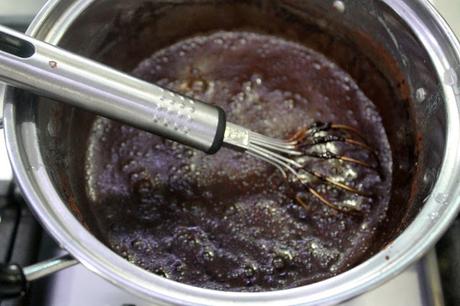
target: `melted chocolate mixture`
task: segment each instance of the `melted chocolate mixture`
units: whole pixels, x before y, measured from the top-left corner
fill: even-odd
[[[174,280],[206,288],[239,291],[262,291],[294,287],[318,281],[346,270],[365,259],[375,235],[375,228],[385,216],[391,188],[391,152],[380,118],[374,106],[345,72],[321,55],[303,46],[270,36],[243,32],[220,32],[185,40],[158,52],[138,65],[133,75],[221,107],[227,112],[228,120],[269,136],[287,138],[300,128],[319,120],[351,125],[363,132],[364,137],[377,153],[379,161],[365,150],[345,145],[329,144],[329,148],[379,166],[380,173],[345,163],[316,160],[309,163],[310,167],[374,195],[372,199],[336,192],[323,183],[312,183],[321,193],[340,199],[345,205],[355,205],[362,211],[358,214],[348,214],[336,211],[322,204],[298,184],[289,184],[275,168],[248,155],[224,148],[212,156],[142,131],[102,118],[95,121],[87,155],[87,190],[97,222],[107,244],[117,253],[145,269]],[[300,195],[307,205],[303,207],[295,200]]]

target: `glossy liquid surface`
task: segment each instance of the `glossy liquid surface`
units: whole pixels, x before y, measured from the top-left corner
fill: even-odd
[[[322,204],[298,184],[289,184],[275,168],[250,156],[224,148],[214,155],[208,155],[148,133],[101,118],[94,123],[87,154],[87,193],[103,239],[117,253],[145,269],[174,280],[197,286],[221,290],[242,291],[262,291],[296,287],[321,280],[346,270],[367,258],[369,245],[374,238],[376,225],[385,217],[391,185],[391,153],[381,120],[374,106],[345,72],[321,55],[300,45],[267,35],[242,32],[220,32],[185,40],[158,52],[138,65],[133,74],[138,77],[210,103],[220,105],[227,113],[228,120],[268,136],[286,139],[300,128],[319,120],[350,125],[360,130],[368,143],[378,154],[380,173],[335,161],[312,160],[308,164],[310,168],[373,194],[372,200],[339,192],[320,182],[312,182],[313,188],[332,198],[359,206],[361,214],[349,214],[338,212]],[[329,144],[329,149],[376,165],[376,159],[365,150],[342,144]],[[308,206],[304,208],[295,200],[300,195]]]

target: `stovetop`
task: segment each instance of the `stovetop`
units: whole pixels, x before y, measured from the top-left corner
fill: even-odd
[[[380,305],[421,305],[426,306],[437,305],[460,305],[460,239],[460,219],[457,219],[449,230],[433,250],[428,253],[425,257],[401,274],[385,284],[341,305],[343,306]],[[26,265],[55,256],[62,252],[52,239],[41,228],[25,204],[19,192],[12,183],[12,173],[5,150],[3,131],[0,132],[0,262],[15,262],[22,265]],[[90,272],[82,266],[78,265],[33,283],[28,294],[20,299],[0,301],[0,306],[25,306],[29,305],[70,306],[84,305],[91,306],[107,305],[114,306],[122,306],[134,305],[139,306],[152,305],[116,287]],[[47,0],[0,0],[0,23],[24,31],[34,15]],[[438,7],[454,28],[460,33],[460,20],[456,16],[460,9],[460,0],[433,0],[434,4]],[[2,116],[2,108],[0,104],[0,119]]]

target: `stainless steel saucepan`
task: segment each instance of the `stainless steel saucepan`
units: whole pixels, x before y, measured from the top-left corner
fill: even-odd
[[[381,112],[393,153],[394,184],[387,218],[383,221],[375,243],[373,256],[346,272],[314,284],[280,291],[252,293],[225,292],[199,288],[171,281],[143,270],[114,253],[99,240],[87,206],[84,177],[85,144],[95,116],[90,113],[4,85],[4,126],[8,151],[18,184],[38,219],[69,255],[23,269],[13,265],[3,266],[2,293],[12,295],[23,290],[25,283],[79,262],[92,271],[118,286],[156,303],[210,305],[233,304],[313,305],[338,303],[371,289],[396,275],[422,256],[440,237],[459,210],[460,182],[460,91],[458,80],[460,69],[460,45],[447,25],[428,1],[388,0],[299,1],[295,0],[241,1],[198,0],[190,1],[50,0],[28,28],[29,35],[123,71],[131,71],[142,59],[182,38],[218,30],[244,29],[270,33],[300,42],[327,55],[353,76],[365,93],[374,101]]]

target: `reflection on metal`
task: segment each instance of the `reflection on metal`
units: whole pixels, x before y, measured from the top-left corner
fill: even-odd
[[[4,86],[0,82],[0,119],[1,123],[0,132],[0,197],[6,196],[10,189],[13,177],[13,172],[9,160],[6,149],[5,139],[3,129],[3,100]]]
[[[78,264],[78,261],[69,255],[67,254],[60,257],[55,258],[24,268],[24,274],[27,281],[31,281],[39,279],[54,273],[72,266]]]
[[[437,264],[436,254],[433,249],[423,258],[398,276],[378,288],[340,305],[343,306],[368,306],[366,305],[380,306],[393,305],[391,306],[408,305],[443,306],[444,304],[440,281],[439,270]]]
[[[340,306],[385,306],[389,305],[396,306],[411,305],[416,306],[420,305],[427,306],[444,306],[435,252],[431,251],[424,258],[395,278],[381,286],[343,304]],[[118,305],[122,303],[140,306],[147,306],[151,304],[111,284],[79,265],[73,268],[52,276],[48,283],[52,285],[46,304],[51,305],[66,305],[70,306],[85,305]],[[87,292],[83,296],[81,292]],[[67,281],[72,278],[72,282]]]

